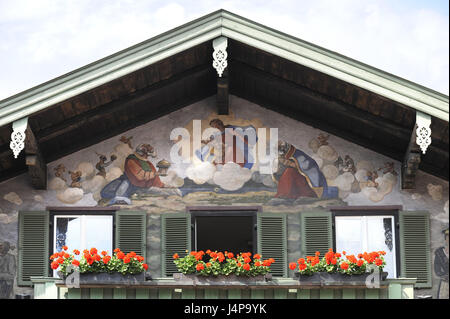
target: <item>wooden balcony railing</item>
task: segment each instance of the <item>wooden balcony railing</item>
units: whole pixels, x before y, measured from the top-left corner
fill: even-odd
[[[68,288],[63,281],[57,278],[45,277],[31,277],[34,287],[34,299],[41,299],[414,299],[414,292],[415,278],[408,278],[388,279],[381,282],[379,288],[368,288],[364,285],[336,284],[319,284],[301,285],[298,280],[287,278],[275,278],[271,281],[251,284],[229,284],[225,282],[212,284],[198,284],[194,285],[169,278],[158,278],[137,284],[129,285],[108,284],[107,282],[80,285],[80,288]]]

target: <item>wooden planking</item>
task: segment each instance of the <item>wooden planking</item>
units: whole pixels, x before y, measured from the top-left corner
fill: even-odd
[[[126,299],[126,289],[122,288],[114,288],[113,291],[113,299]]]
[[[195,299],[195,289],[193,288],[183,288],[182,291],[182,299]]]
[[[310,295],[311,290],[309,289],[298,289],[297,295],[297,299],[310,299],[311,296]]]
[[[378,289],[369,289],[369,288],[365,290],[365,299],[379,299],[380,297],[380,290]]]
[[[411,287],[412,294],[407,296],[403,291],[411,286],[393,283],[387,288],[377,289],[340,287],[328,288],[319,288],[309,289],[299,288],[290,290],[289,288],[253,288],[249,289],[241,287],[226,289],[221,289],[213,287],[195,288],[146,288],[142,287],[138,288],[72,288],[68,289],[68,299],[172,299],[393,299],[410,298],[414,295]],[[42,295],[47,293],[44,288],[40,293],[39,287],[35,286],[35,296]]]
[[[342,299],[356,299],[356,292],[355,288],[344,288],[342,292]]]
[[[227,289],[228,293],[228,299],[241,299],[241,290],[237,288],[235,289]]]
[[[263,289],[251,289],[251,299],[264,299],[265,294],[265,290]]]
[[[333,299],[334,295],[334,291],[333,289],[321,288],[319,291],[320,300],[321,299]]]
[[[150,299],[149,289],[145,288],[136,288],[136,291],[135,295],[136,299]]]
[[[39,141],[48,161],[51,161],[79,150],[138,126],[214,94],[214,85],[210,85],[210,79],[215,74],[206,67],[199,69],[189,77],[179,79],[153,91],[149,91],[146,95],[135,97],[128,101],[115,102],[114,105],[105,105],[105,108],[114,120],[106,120],[104,112],[100,112],[87,117],[82,121],[67,125],[62,124],[50,135],[42,136]],[[191,94],[186,96],[171,94],[172,90],[182,92],[186,89],[185,85],[189,85]],[[79,138],[87,133],[90,137]],[[191,83],[187,83],[190,79]]]
[[[414,111],[399,103],[392,101],[374,93],[304,66],[271,54],[239,42],[230,39],[228,44],[229,50],[232,54],[233,61],[238,61],[247,64],[264,72],[270,73],[280,78],[302,86],[311,90],[328,96],[332,96],[344,103],[351,104],[360,109],[371,112],[388,120],[393,120],[406,127],[412,126],[414,122]],[[392,111],[397,109],[401,111],[396,114]]]

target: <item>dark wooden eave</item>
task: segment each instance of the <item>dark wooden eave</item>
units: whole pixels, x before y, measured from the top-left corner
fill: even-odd
[[[219,78],[212,66],[212,41],[206,42],[48,108],[29,117],[29,125],[35,136],[41,156],[47,163],[99,142],[203,99],[217,94],[218,112],[225,115],[228,111],[228,94],[233,94],[332,134],[402,162],[411,143],[411,136],[415,123],[415,110],[366,90],[282,58],[233,40],[228,39],[228,67],[223,78]],[[448,181],[449,176],[448,151],[448,122],[432,117],[432,142],[425,155],[421,156],[419,169]],[[26,171],[25,151],[15,160],[9,148],[10,137],[12,130],[10,124],[0,128],[0,182]]]

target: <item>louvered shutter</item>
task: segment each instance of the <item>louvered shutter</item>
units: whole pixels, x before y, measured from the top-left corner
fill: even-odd
[[[178,272],[176,266],[173,262],[173,256],[176,252],[181,257],[185,256],[187,251],[191,251],[191,221],[190,214],[186,213],[172,213],[161,215],[161,238],[162,252],[161,256],[162,276],[166,277],[170,276],[174,273]]]
[[[116,214],[115,227],[115,248],[121,249],[124,253],[128,253],[132,251],[141,256],[146,257],[146,229],[147,225],[146,220],[146,212],[138,211],[117,211]]]
[[[303,257],[310,256],[314,256],[315,252],[319,251],[322,257],[327,252],[329,248],[333,248],[333,242],[332,219],[331,212],[325,212],[307,212],[301,213],[301,243],[302,255]]]
[[[425,211],[401,211],[399,214],[400,240],[401,276],[409,278],[418,278],[415,287],[422,288],[431,288],[432,286],[430,237],[430,228],[429,213]]]
[[[259,213],[257,217],[257,235],[258,253],[261,254],[264,260],[271,258],[275,259],[275,263],[271,264],[271,272],[273,276],[287,277],[287,237],[286,214],[274,213]]]
[[[49,257],[49,213],[46,211],[35,211],[33,212],[19,212],[19,217],[18,260],[18,285],[23,286],[28,286],[33,285],[29,277],[36,276],[47,277],[49,274],[49,266],[50,262]]]

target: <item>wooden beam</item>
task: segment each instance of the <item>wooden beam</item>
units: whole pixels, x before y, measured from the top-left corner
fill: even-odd
[[[365,111],[357,109],[353,106],[297,85],[289,81],[284,80],[233,60],[230,64],[233,70],[230,88],[230,93],[238,96],[312,126],[397,160],[402,161],[406,149],[410,138],[410,130],[399,126]]]
[[[401,181],[401,185],[402,189],[415,189],[415,179],[417,171],[419,170],[419,166],[421,161],[421,151],[419,147],[416,142],[416,131],[417,125],[415,125],[412,131],[410,141],[402,163]]]
[[[173,78],[166,80],[116,101],[109,103],[58,124],[48,129],[39,132],[38,139],[46,159],[50,162],[67,155],[117,135],[162,116],[215,94],[215,73],[210,66],[205,64]]]
[[[221,77],[217,77],[217,100],[218,114],[221,115],[228,115],[229,113],[229,85],[228,68],[226,68],[223,73]]]
[[[31,178],[31,182],[33,186],[37,189],[46,189],[47,183],[47,167],[36,138],[32,130],[28,124],[26,131],[25,146],[25,161],[28,168],[28,172]]]

